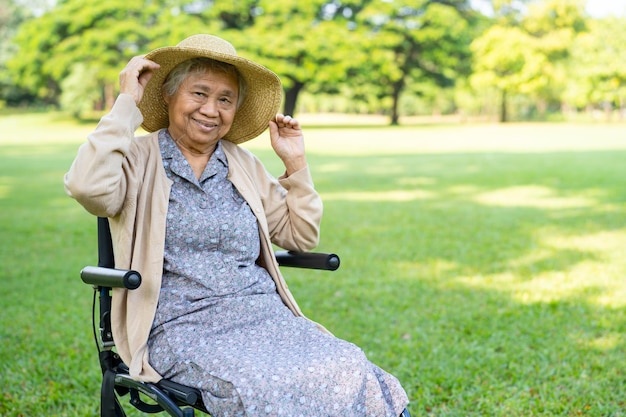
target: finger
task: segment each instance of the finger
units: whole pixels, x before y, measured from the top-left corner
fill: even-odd
[[[274,122],[277,124],[283,124],[285,116],[285,115],[281,113],[277,113],[279,114],[276,114]]]
[[[269,124],[270,138],[273,140],[277,135],[278,137],[278,127],[279,129],[277,122],[273,121],[270,121]]]
[[[292,128],[299,128],[300,125],[299,120],[295,119],[296,118],[291,118],[291,120],[289,122]]]
[[[300,126],[300,124],[298,120],[289,115],[277,114],[275,120],[275,121],[279,127],[285,127],[294,129],[298,129]]]
[[[151,70],[146,70],[142,72],[141,72],[138,78],[139,83],[143,86],[146,86],[149,80],[151,79],[154,74],[155,73]]]
[[[285,127],[296,130],[300,129],[300,124],[298,120],[289,116],[286,117],[286,118],[284,122],[285,123]],[[287,119],[287,117],[288,117],[290,118]]]
[[[139,103],[142,98],[144,88],[153,75],[155,70],[159,69],[160,65],[151,60],[145,59],[143,55],[133,57],[119,74],[120,88],[120,93],[123,93],[132,95],[136,103]]]
[[[160,65],[153,61],[144,58],[143,54],[142,56],[136,56],[131,59],[128,64],[127,67],[129,70],[138,76],[144,72],[149,71],[160,69]]]

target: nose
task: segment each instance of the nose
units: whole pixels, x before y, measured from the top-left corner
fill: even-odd
[[[200,106],[199,110],[201,114],[213,116],[218,114],[218,109],[217,102],[214,100],[209,99]]]

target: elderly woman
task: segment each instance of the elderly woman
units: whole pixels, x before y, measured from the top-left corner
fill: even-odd
[[[117,349],[134,379],[155,382],[164,377],[202,390],[205,407],[215,416],[397,416],[406,411],[407,397],[397,379],[368,361],[359,347],[337,338],[303,316],[280,273],[273,252],[272,243],[289,250],[308,251],[318,244],[322,204],[312,182],[305,155],[303,134],[298,120],[276,113],[282,97],[281,83],[274,72],[237,55],[231,44],[211,35],[195,35],[172,47],[159,48],[144,56],[132,58],[120,75],[120,93],[110,113],[104,117],[79,152],[64,180],[67,192],[94,215],[110,218],[116,267],[141,271],[144,281],[138,290],[116,289],[113,295],[112,320]],[[237,145],[259,135],[269,126],[271,145],[286,167],[284,175],[277,179],[268,174],[258,159]],[[149,134],[135,138],[134,134],[140,124]]]

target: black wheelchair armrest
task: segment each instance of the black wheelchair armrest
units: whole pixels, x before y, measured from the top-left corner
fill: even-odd
[[[283,251],[276,251],[275,256],[280,266],[291,267],[314,269],[333,271],[339,268],[340,264],[340,258],[335,254],[316,252],[305,252]]]
[[[92,285],[102,287],[126,288],[132,290],[138,288],[141,284],[142,279],[140,274],[138,272],[131,270],[123,270],[104,267],[87,266],[82,269],[80,274],[83,282]]]

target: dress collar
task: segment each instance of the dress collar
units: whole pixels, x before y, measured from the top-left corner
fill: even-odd
[[[190,167],[185,158],[166,128],[159,131],[158,137],[160,150],[165,167],[177,175],[187,179],[192,182],[197,182],[193,174]],[[210,177],[215,175],[217,168],[214,164],[219,163],[224,167],[228,167],[228,162],[222,146],[222,142],[220,139],[199,181],[201,182]]]

